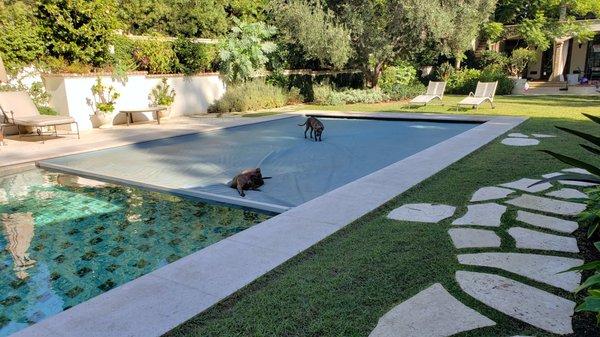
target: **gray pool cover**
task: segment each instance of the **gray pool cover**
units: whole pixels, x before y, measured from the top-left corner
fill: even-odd
[[[397,121],[366,119],[320,118],[326,126],[322,142],[314,142],[303,137],[303,117],[298,116],[225,129],[214,132],[193,134],[51,159],[41,162],[39,166],[96,177],[193,195],[207,199],[273,211],[298,205],[452,137],[476,126],[472,123],[444,123],[421,121]],[[258,191],[249,191],[244,199],[226,185],[241,169],[260,166],[264,175],[273,177]]]

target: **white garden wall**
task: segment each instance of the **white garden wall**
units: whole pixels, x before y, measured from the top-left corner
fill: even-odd
[[[175,90],[176,95],[175,100],[171,108],[171,116],[178,116],[205,113],[209,105],[225,93],[225,84],[217,74],[207,74],[191,76],[175,75],[148,75],[144,73],[132,73],[127,76],[127,81],[120,81],[112,78],[110,74],[99,75],[106,86],[112,85],[120,95],[116,105],[116,111],[123,109],[130,109],[147,107],[150,103],[148,96],[150,92],[162,79],[166,77],[170,86]],[[81,130],[91,129],[93,125],[90,117],[94,114],[95,109],[91,89],[98,75],[47,74],[43,76],[43,81],[47,91],[51,95],[50,106],[57,110],[61,115],[70,115],[78,121]],[[153,118],[151,113],[134,115],[134,121],[148,120]],[[115,111],[114,124],[126,123],[124,115],[117,116]]]

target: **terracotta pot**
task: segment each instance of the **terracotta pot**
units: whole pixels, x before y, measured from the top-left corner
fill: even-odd
[[[114,117],[112,113],[107,113],[97,112],[96,114],[91,117],[92,123],[95,128],[109,128],[113,126],[113,119]]]
[[[158,112],[159,115],[161,119],[168,119],[170,117],[171,111],[171,106],[167,106],[165,110],[162,110]]]

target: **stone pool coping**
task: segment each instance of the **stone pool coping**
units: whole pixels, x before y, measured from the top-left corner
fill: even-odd
[[[395,163],[345,185],[201,250],[80,304],[18,332],[13,336],[159,336],[212,306],[298,254],[388,201],[476,150],[525,121],[525,117],[440,116],[435,115],[386,113],[363,114],[343,114],[347,116],[355,116],[406,119],[476,121],[484,123]],[[305,111],[305,114],[341,116],[341,112]]]

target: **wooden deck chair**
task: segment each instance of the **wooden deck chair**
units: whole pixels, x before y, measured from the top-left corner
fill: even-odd
[[[421,105],[425,106],[429,103],[435,99],[442,101],[445,92],[446,82],[438,82],[430,81],[428,85],[427,92],[412,99],[409,104],[411,106],[417,106]]]
[[[497,87],[498,83],[497,81],[495,82],[478,82],[475,93],[470,92],[469,96],[464,99],[457,104],[457,112],[460,106],[470,106],[478,109],[480,105],[489,100],[493,110],[495,107],[494,102],[493,102]]]
[[[19,137],[22,136],[19,126],[27,126],[35,128],[38,135],[41,136],[43,144],[45,141],[42,127],[54,126],[54,134],[58,136],[56,126],[61,125],[65,125],[76,124],[78,140],[80,138],[79,127],[75,119],[69,116],[53,116],[41,115],[27,92],[21,91],[8,91],[4,92],[0,92],[0,118],[8,125],[15,125],[19,131]]]

